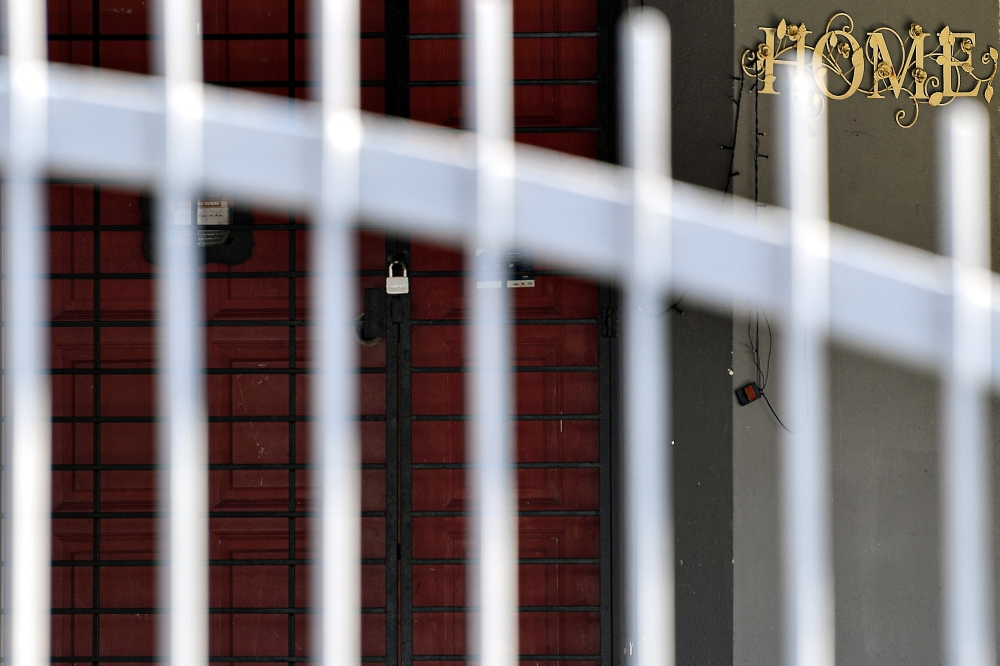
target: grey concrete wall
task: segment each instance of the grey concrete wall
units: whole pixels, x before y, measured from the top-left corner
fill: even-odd
[[[675,545],[676,651],[678,666],[705,666],[732,664],[733,608],[733,511],[732,414],[729,368],[731,363],[732,319],[729,311],[700,312],[682,302],[683,314],[671,311],[673,429],[672,438]]]
[[[933,376],[889,364],[851,349],[833,348],[829,357],[833,532],[836,585],[836,644],[838,664],[936,664],[941,663],[937,381]],[[914,129],[898,129],[892,116],[904,104],[890,97],[872,101],[860,93],[847,100],[829,102],[830,215],[833,221],[931,251],[937,248],[935,121],[940,110],[924,106]],[[734,409],[734,664],[776,664],[781,660],[778,494],[778,426],[762,401]],[[813,0],[744,0],[736,4],[734,69],[742,52],[763,40],[758,26],[775,26],[781,18],[804,23],[820,34],[832,14],[843,10],[853,15],[859,42],[871,28],[887,25],[903,34],[914,21],[935,34],[943,26],[977,33],[977,56],[985,46],[1000,46],[997,4],[959,0],[947,3],[928,0],[824,3]],[[761,201],[775,203],[778,148],[773,140],[776,97],[759,97],[764,154],[759,175]],[[735,194],[753,197],[753,94],[744,90],[741,129],[737,140]],[[754,379],[747,337],[745,311],[733,317],[734,388]],[[998,97],[990,104],[994,202],[998,197]],[[780,414],[782,356],[777,344],[768,389]],[[999,266],[997,208],[994,204],[993,262]]]
[[[731,364],[732,322],[730,311],[699,310],[682,301],[683,314],[669,313],[672,345],[674,502],[675,532],[676,654],[678,666],[706,666],[732,663],[733,607],[733,528],[732,403],[728,370]],[[664,12],[670,21],[672,37],[672,175],[681,180],[721,191],[727,187],[731,155],[723,146],[731,143],[733,131],[732,79],[730,46],[733,36],[734,0],[642,0],[631,4],[652,6]]]
[[[833,533],[835,576],[837,662],[844,664],[940,664],[940,605],[937,422],[937,381],[928,375],[893,366],[857,352],[834,347],[829,356]],[[778,444],[781,433],[765,404],[736,408],[734,434],[734,664],[763,665],[781,662]],[[736,317],[734,345],[734,376],[751,379],[753,372],[746,335],[746,317]],[[774,359],[769,394],[780,414],[780,355]]]

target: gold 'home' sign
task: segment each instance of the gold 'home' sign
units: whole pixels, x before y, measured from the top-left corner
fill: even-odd
[[[991,46],[981,55],[981,64],[993,67],[986,76],[979,76],[974,62],[975,34],[971,32],[954,32],[946,25],[936,36],[937,46],[929,39],[932,35],[916,24],[911,25],[905,40],[895,31],[885,26],[869,32],[863,48],[853,33],[854,21],[847,13],[836,13],[828,22],[825,31],[810,47],[806,38],[812,34],[803,23],[796,25],[782,20],[775,28],[761,27],[766,39],[755,48],[744,52],[740,66],[746,74],[757,79],[758,91],[763,94],[775,94],[776,70],[778,66],[811,66],[820,91],[831,99],[842,100],[860,92],[872,99],[881,99],[890,92],[897,100],[902,94],[913,102],[912,118],[905,123],[906,110],[898,109],[894,118],[900,127],[911,128],[918,118],[920,105],[943,106],[960,97],[976,97],[982,91],[987,104],[993,97],[992,81],[997,72],[998,51]],[[863,87],[868,64],[872,72],[867,89]],[[931,63],[939,67],[932,72],[926,66]]]

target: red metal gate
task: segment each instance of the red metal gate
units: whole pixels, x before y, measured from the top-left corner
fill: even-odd
[[[142,254],[143,222],[139,193],[102,185],[73,183],[50,187],[54,430],[53,661],[69,663],[145,663],[155,654],[155,485],[152,268]],[[207,264],[205,273],[210,451],[211,656],[215,662],[288,664],[308,659],[309,487],[306,278],[307,231],[301,218],[254,210],[254,255],[241,265]],[[360,287],[380,286],[388,257],[405,250],[411,276],[411,294],[396,304],[398,318],[384,344],[359,348],[363,461],[363,661],[397,664],[462,662],[466,643],[465,537],[462,260],[459,252],[365,232],[359,236]],[[603,291],[596,282],[538,268],[535,288],[515,290],[520,538],[521,653],[534,663],[580,662],[581,666],[610,661],[610,391],[607,382],[610,342],[598,333]],[[592,157],[608,156],[609,123],[599,116],[599,12],[594,0],[533,0],[518,5],[515,14],[518,140]],[[406,13],[407,34],[386,30],[399,6],[373,0],[362,4],[362,105],[373,112],[386,110],[386,54],[393,39],[408,44],[407,108],[412,118],[447,125],[461,124],[458,2],[412,0]],[[205,81],[289,96],[307,97],[307,34],[304,0],[205,1]],[[51,59],[141,72],[149,70],[146,5],[140,0],[50,0]]]

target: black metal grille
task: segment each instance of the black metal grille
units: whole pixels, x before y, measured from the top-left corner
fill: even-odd
[[[155,504],[151,491],[133,502],[106,500],[127,474],[153,482],[156,473],[152,440],[153,411],[124,414],[108,405],[108,385],[129,377],[152,384],[154,367],[151,312],[144,306],[114,310],[110,304],[132,289],[141,303],[151,295],[152,268],[141,264],[139,195],[108,184],[53,181],[50,231],[54,258],[67,243],[71,261],[54,261],[50,278],[57,307],[60,290],[78,291],[72,307],[52,320],[54,351],[69,335],[81,355],[68,364],[54,363],[55,393],[70,392],[73,407],[53,416],[56,440],[72,442],[56,453],[53,468],[58,487],[75,489],[74,501],[57,501],[53,515],[56,534],[77,540],[71,549],[54,552],[53,663],[138,663],[155,661],[155,646],[148,634],[122,644],[122,636],[155,631]],[[253,227],[258,245],[284,236],[288,249],[282,265],[248,270],[208,265],[203,275],[209,288],[236,283],[282,285],[283,312],[271,309],[265,315],[213,316],[206,321],[211,346],[212,330],[284,330],[283,359],[261,367],[230,367],[208,360],[208,380],[250,376],[287,383],[285,412],[247,415],[210,412],[210,443],[218,441],[218,427],[270,424],[287,429],[287,454],[278,462],[210,462],[213,484],[219,475],[252,474],[273,484],[281,474],[288,491],[285,506],[212,509],[212,529],[222,520],[281,522],[281,554],[216,557],[210,560],[213,578],[235,570],[281,571],[287,593],[281,602],[233,605],[210,601],[212,617],[231,622],[238,616],[283,616],[284,646],[243,650],[230,635],[231,654],[213,642],[210,661],[224,663],[294,663],[308,660],[306,579],[308,568],[306,477],[310,468],[303,428],[308,420],[302,390],[308,369],[303,291],[306,279],[307,226],[291,212],[284,216],[257,216]],[[385,475],[385,509],[364,511],[363,518],[384,521],[385,554],[363,557],[363,566],[385,568],[385,603],[365,603],[363,614],[385,618],[385,656],[367,654],[362,660],[394,666],[435,659],[462,660],[464,656],[413,654],[412,565],[468,563],[465,559],[413,558],[412,520],[441,513],[412,510],[411,485],[413,470],[462,469],[460,463],[412,463],[411,426],[415,420],[460,420],[461,416],[411,415],[412,373],[457,371],[453,368],[412,368],[410,326],[463,322],[413,321],[405,298],[386,339],[386,362],[359,368],[360,374],[385,381],[386,413],[361,415],[361,422],[384,425],[385,460],[366,460],[363,470]],[[275,30],[249,31],[206,16],[206,80],[212,83],[302,98],[308,95],[307,50],[310,36],[305,23],[306,0],[273,1]],[[152,40],[148,33],[145,2],[124,0],[112,8],[99,2],[49,1],[50,58],[57,61],[148,72]],[[602,338],[600,366],[521,368],[521,372],[597,372],[601,374],[600,413],[558,417],[601,421],[600,462],[558,464],[562,467],[600,467],[601,511],[534,511],[530,515],[591,515],[600,518],[600,558],[524,558],[522,564],[600,564],[601,606],[524,606],[521,611],[593,611],[601,614],[601,655],[526,655],[522,658],[611,663],[611,488],[612,396],[609,382],[611,341]],[[363,41],[384,51],[384,72],[364,80],[363,103],[369,109],[408,117],[411,88],[460,86],[457,80],[410,81],[410,43],[423,40],[457,40],[459,33],[410,34],[408,0],[386,0],[380,31],[377,11],[365,10]],[[598,135],[598,154],[604,159],[614,159],[611,85],[613,10],[598,2],[598,30],[515,33],[518,40],[590,39],[597,47],[597,78],[573,79],[543,78],[518,80],[518,86],[585,86],[597,89],[596,125],[520,125],[518,134],[584,132]],[[145,426],[134,443],[146,453],[142,461],[108,460],[107,428]],[[281,53],[285,63],[247,65],[242,75],[211,49],[233,49],[261,58]],[[131,337],[145,358],[108,360],[107,350]],[[146,591],[121,603],[122,570]],[[358,271],[360,282],[374,286],[385,272],[374,262]],[[597,324],[597,319],[521,320],[518,324]],[[389,238],[383,246],[385,257],[410,250],[407,241]],[[462,271],[416,272],[413,277],[462,277]],[[419,613],[462,612],[463,606],[421,607]],[[134,256],[122,259],[120,238],[134,239]],[[229,6],[229,2],[206,2],[206,15]],[[126,216],[108,201],[130,201]],[[136,541],[135,553],[121,546],[123,539]],[[543,415],[521,415],[522,420],[554,419]],[[114,618],[134,620],[131,632]],[[521,462],[520,469],[552,465]]]

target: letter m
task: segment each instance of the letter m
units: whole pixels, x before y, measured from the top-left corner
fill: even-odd
[[[911,66],[922,70],[924,66],[924,43],[927,33],[921,34],[914,37],[909,50],[905,55],[902,67],[897,67],[893,62],[881,29],[870,33],[866,46],[870,50],[873,67],[873,86],[868,98],[883,98],[879,90],[880,79],[878,75],[879,65],[883,62],[888,63],[891,73],[886,77],[896,98],[898,98],[903,88],[903,82]],[[914,77],[915,84],[914,99],[926,99],[925,82]]]

